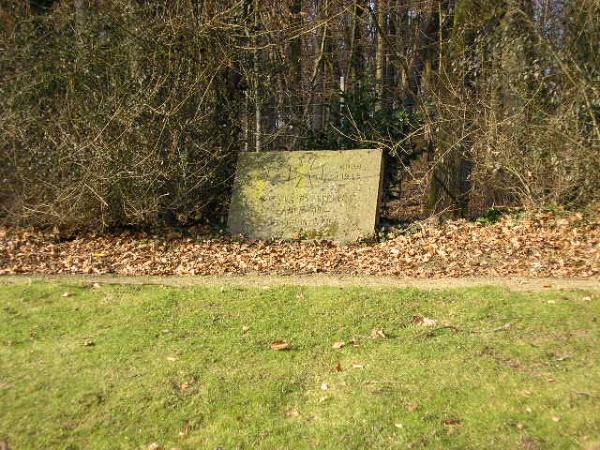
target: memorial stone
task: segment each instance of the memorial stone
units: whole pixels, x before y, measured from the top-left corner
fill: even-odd
[[[373,236],[377,223],[381,185],[383,157],[381,149],[362,150],[269,152],[256,153],[243,152],[239,156],[228,220],[229,233],[236,235],[240,234],[252,239],[329,239],[347,242]]]

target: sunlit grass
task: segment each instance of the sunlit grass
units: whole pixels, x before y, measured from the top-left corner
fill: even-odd
[[[16,449],[41,448],[89,449],[145,448],[154,441],[164,448],[333,448],[595,448],[600,442],[600,302],[595,293],[582,291],[531,293],[517,293],[495,288],[428,291],[381,288],[280,287],[276,288],[179,288],[107,286],[96,288],[36,282],[28,286],[0,286],[0,438]],[[413,324],[413,317],[419,314],[438,322],[430,328]],[[288,351],[272,351],[271,342],[283,339],[292,345]],[[381,329],[385,337],[372,338],[373,329]],[[342,349],[332,349],[334,342],[346,342]]]

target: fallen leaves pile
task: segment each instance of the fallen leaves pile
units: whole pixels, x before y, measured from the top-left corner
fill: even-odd
[[[412,277],[516,276],[535,277],[594,277],[600,275],[600,222],[597,216],[591,218],[576,214],[565,216],[538,214],[523,218],[508,216],[493,224],[459,221],[438,225],[418,223],[381,242],[344,245],[326,241],[282,242],[242,241],[229,238],[212,238],[208,239],[149,235],[142,233],[124,233],[116,235],[84,236],[63,242],[53,234],[31,230],[0,228],[0,274],[36,273],[49,274],[73,273],[84,274],[158,275],[283,274],[333,273],[338,274],[390,275]]]

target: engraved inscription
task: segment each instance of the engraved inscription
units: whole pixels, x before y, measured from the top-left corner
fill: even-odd
[[[380,150],[350,150],[346,151],[308,151],[286,152],[242,153],[239,158],[228,222],[229,231],[233,234],[241,234],[251,238],[267,239],[326,238],[347,241],[371,236],[376,225],[382,164],[382,154]]]

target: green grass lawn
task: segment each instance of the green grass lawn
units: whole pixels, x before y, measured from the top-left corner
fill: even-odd
[[[176,288],[121,286],[84,287],[40,282],[29,285],[0,285],[0,439],[15,449],[94,449],[145,448],[156,442],[164,449],[307,448],[467,448],[496,449],[600,448],[600,302],[597,293],[581,291],[518,293],[496,288],[425,291],[412,289],[303,287],[251,288]],[[417,314],[438,321],[432,328],[412,323]],[[272,341],[287,340],[292,348],[284,351],[271,350]],[[331,348],[339,340],[347,343],[342,349]]]

